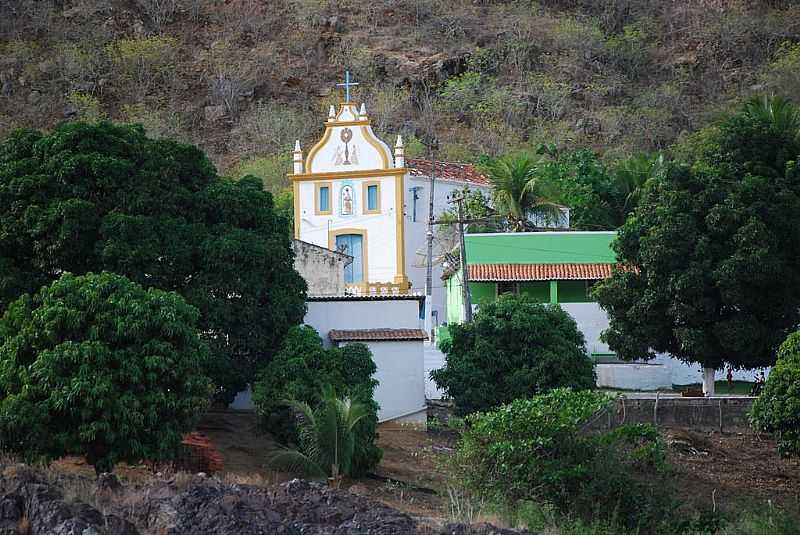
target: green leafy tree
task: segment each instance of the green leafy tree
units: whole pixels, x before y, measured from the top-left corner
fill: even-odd
[[[236,181],[220,178],[210,162],[199,149],[167,139],[148,139],[141,127],[71,123],[46,134],[25,130],[17,131],[0,145],[0,310],[25,292],[31,293],[66,272],[81,274],[106,270],[119,273],[144,286],[176,291],[200,311],[198,326],[212,348],[210,375],[218,387],[218,399],[228,401],[254,378],[256,372],[278,348],[289,327],[303,321],[305,281],[294,271],[288,222],[276,213],[271,195],[263,191],[261,181],[249,176]]]
[[[595,391],[573,391],[567,388],[559,388],[528,399],[518,399],[491,412],[470,414],[452,461],[458,480],[468,493],[480,500],[514,504],[520,501],[546,503],[571,516],[593,521],[599,519],[644,533],[657,533],[671,511],[670,487],[666,484],[664,454],[655,426],[647,425],[627,425],[608,432],[590,432],[585,427],[613,402],[608,394]]]
[[[355,466],[354,461],[356,453],[357,429],[359,423],[370,415],[370,407],[365,404],[354,402],[349,397],[337,398],[333,387],[325,387],[322,392],[319,404],[314,410],[305,402],[288,400],[284,402],[296,415],[298,422],[298,449],[284,449],[273,453],[269,458],[269,463],[273,468],[315,476],[326,476],[336,478],[340,475],[352,476]]]
[[[355,442],[351,474],[359,475],[374,467],[381,460],[382,452],[375,444],[378,406],[373,397],[374,390],[378,383],[373,377],[377,369],[367,346],[358,342],[338,348],[325,349],[322,339],[312,327],[300,326],[290,330],[280,350],[269,364],[261,372],[253,387],[253,400],[259,413],[265,420],[266,426],[280,442],[298,444],[303,452],[302,436],[298,434],[297,419],[293,411],[285,406],[284,399],[306,404],[315,412],[323,401],[323,392],[330,386],[338,395],[348,397],[355,403],[366,406],[368,410],[368,415],[359,420],[355,428]]]
[[[557,196],[554,184],[541,172],[542,158],[523,155],[516,157],[508,157],[486,161],[483,166],[491,183],[494,202],[496,212],[507,218],[509,230],[519,232],[536,228],[536,222],[548,223],[558,221],[560,217],[560,206],[551,200]]]
[[[431,377],[456,403],[456,411],[461,415],[493,408],[516,399],[527,397],[553,388],[566,386],[578,389],[592,388],[595,384],[593,365],[585,350],[585,341],[574,320],[558,306],[542,304],[525,295],[503,294],[495,302],[483,304],[472,322],[448,327],[452,339],[440,342],[446,355],[446,366],[431,373]]]
[[[749,101],[739,113],[693,137],[683,150],[690,163],[669,165],[660,179],[647,185],[638,208],[620,230],[614,246],[621,267],[595,291],[599,302],[609,314],[610,326],[604,335],[611,348],[625,359],[652,358],[655,352],[667,352],[684,361],[700,363],[705,368],[704,389],[713,393],[713,370],[729,364],[737,368],[756,368],[773,364],[777,348],[790,331],[800,323],[800,268],[794,255],[800,244],[800,172],[795,161],[800,150],[793,108],[778,99]]]
[[[783,455],[800,457],[800,332],[794,332],[781,344],[776,364],[772,369],[763,391],[755,401],[752,408],[751,417],[755,427],[763,431],[774,433],[779,450]]]
[[[161,461],[176,457],[183,434],[191,430],[212,396],[211,384],[202,371],[210,352],[196,330],[199,312],[176,293],[144,288],[120,275],[106,273],[77,276],[66,273],[34,295],[25,294],[9,306],[0,321],[0,425],[5,447],[29,457],[51,459],[70,454],[84,455],[97,472],[111,471],[117,462]]]
[[[554,199],[570,208],[570,227],[582,230],[604,230],[613,229],[624,223],[625,215],[620,208],[620,193],[614,177],[592,151],[583,149],[571,152],[560,152],[553,146],[541,146],[538,151],[551,157],[541,163],[541,172],[549,183],[556,185]]]

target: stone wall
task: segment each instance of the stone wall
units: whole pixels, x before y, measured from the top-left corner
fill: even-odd
[[[317,245],[294,239],[293,246],[295,257],[294,268],[305,280],[308,287],[307,295],[312,296],[344,295],[345,291],[344,268],[352,261],[352,257]]]
[[[704,398],[660,397],[653,396],[646,398],[620,398],[608,410],[596,415],[587,427],[594,429],[610,429],[629,423],[653,423],[658,426],[691,428],[698,430],[713,430],[725,432],[752,432],[748,417],[754,398],[749,397],[716,397]]]

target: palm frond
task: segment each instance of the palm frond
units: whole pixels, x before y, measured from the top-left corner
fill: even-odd
[[[267,466],[275,470],[312,477],[325,477],[327,472],[315,459],[297,450],[282,448],[267,455]]]

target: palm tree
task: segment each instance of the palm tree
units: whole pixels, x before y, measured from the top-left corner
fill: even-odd
[[[316,409],[312,409],[307,403],[290,400],[283,402],[296,412],[298,420],[298,430],[299,440],[298,449],[282,449],[271,454],[268,458],[268,463],[272,468],[309,476],[328,477],[337,483],[341,474],[350,475],[355,448],[355,426],[370,413],[366,404],[352,401],[349,397],[338,398],[331,386],[323,389],[321,402]]]
[[[618,190],[624,198],[621,205],[618,224],[622,224],[629,213],[635,209],[643,192],[645,184],[650,180],[660,176],[665,168],[665,161],[662,154],[655,155],[641,154],[618,163],[614,169],[614,179]]]
[[[561,207],[551,200],[557,198],[555,184],[546,178],[542,164],[543,158],[524,155],[516,157],[506,157],[488,162],[484,168],[493,187],[495,210],[506,217],[511,231],[518,232],[536,228],[535,222],[557,222],[561,216]]]
[[[800,111],[791,101],[779,96],[762,96],[760,97],[754,97],[745,102],[744,109],[745,113],[751,117],[773,126],[777,131],[787,134],[791,138],[796,140],[800,139]]]

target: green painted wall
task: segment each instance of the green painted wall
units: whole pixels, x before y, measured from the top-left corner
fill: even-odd
[[[587,296],[587,281],[562,281],[558,281],[558,286],[557,290],[559,303],[573,303],[592,302],[593,300]]]
[[[528,295],[541,302],[546,303],[550,301],[550,290],[549,281],[538,281],[536,282],[523,282],[519,283],[519,290],[520,294]]]
[[[572,263],[614,263],[616,259],[610,243],[616,238],[616,232],[538,232],[532,233],[478,234],[465,236],[468,264],[487,264],[510,263],[533,264]]]
[[[470,283],[470,295],[473,304],[479,305],[485,302],[493,302],[496,298],[496,283],[490,282],[480,282],[476,283]]]
[[[451,276],[447,280],[447,319],[448,323],[463,323],[463,297],[461,289],[461,270]]]

